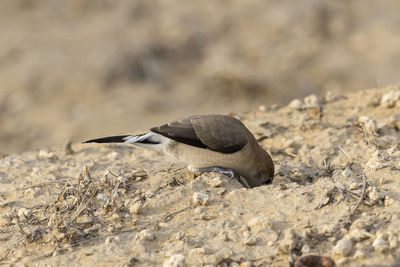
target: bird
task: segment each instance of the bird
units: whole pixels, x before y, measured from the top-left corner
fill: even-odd
[[[231,116],[218,114],[212,114],[210,115],[194,115],[152,128],[147,133],[134,135],[122,135],[99,138],[86,141],[83,143],[126,143],[160,152],[167,155],[180,162],[184,163],[190,172],[220,172],[238,180],[245,188],[252,188],[272,183],[274,176],[274,164],[272,159],[268,152],[262,148],[253,135],[241,121]]]

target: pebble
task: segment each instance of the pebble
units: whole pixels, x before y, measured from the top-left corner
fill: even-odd
[[[25,221],[29,216],[31,213],[28,209],[24,208],[19,208],[17,214],[18,216],[21,221]]]
[[[39,158],[46,159],[56,159],[57,157],[53,152],[49,152],[44,150],[40,150],[39,153]]]
[[[336,101],[339,97],[336,95],[331,91],[327,91],[324,97],[325,102],[331,102]]]
[[[366,191],[368,196],[369,200],[367,201],[369,205],[373,205],[379,203],[380,201],[385,199],[385,193],[381,191],[380,191],[374,186],[369,186]]]
[[[303,105],[301,100],[297,99],[293,99],[289,104],[288,106],[292,109],[296,109],[297,110],[301,109]]]
[[[248,238],[244,241],[244,243],[245,245],[252,246],[256,244],[257,243],[257,239],[254,237],[250,237]]]
[[[299,238],[292,229],[286,229],[283,234],[285,235],[279,245],[278,249],[281,253],[285,254],[289,254],[292,249],[295,248],[299,240]]]
[[[207,193],[203,192],[194,192],[193,196],[193,200],[195,204],[206,205],[209,203],[209,195]]]
[[[320,103],[318,97],[314,94],[312,94],[304,98],[304,107],[307,108],[316,108],[320,106]]]
[[[171,256],[164,262],[163,266],[166,267],[184,267],[186,266],[185,262],[185,258],[184,255],[180,254],[175,254]]]
[[[379,237],[375,239],[372,245],[376,251],[381,252],[387,248],[386,243],[382,238]]]
[[[355,177],[354,176],[354,174],[352,170],[348,167],[347,167],[342,171],[342,175],[343,177],[348,179],[349,178]]]
[[[387,108],[392,108],[396,106],[396,103],[400,102],[400,90],[398,89],[394,89],[383,95],[380,102],[380,105]]]
[[[222,185],[222,179],[219,177],[214,177],[216,178],[211,179],[209,183],[212,187],[216,188],[217,187],[221,187]]]
[[[154,234],[151,230],[147,229],[145,229],[141,231],[138,234],[138,238],[145,241],[151,241],[155,239],[155,235]]]
[[[104,202],[108,201],[109,198],[107,197],[108,196],[102,193],[98,193],[96,197],[99,201],[103,201]]]
[[[303,245],[301,250],[303,254],[306,254],[310,252],[311,251],[310,247],[306,244],[304,245]]]
[[[370,233],[363,229],[359,229],[357,228],[355,229],[351,229],[351,230],[348,235],[348,236],[351,240],[355,242],[359,242],[366,239],[373,238],[374,238],[374,235]]]
[[[129,206],[129,212],[132,214],[140,214],[142,211],[143,206],[142,202],[133,202],[135,203],[130,203]]]
[[[337,254],[345,256],[347,256],[351,253],[353,245],[350,239],[345,237],[338,241],[336,245],[333,248],[334,253]]]
[[[256,216],[258,217],[254,217],[248,221],[247,226],[253,230],[256,228],[261,230],[270,229],[272,226],[272,222],[268,217],[264,216]]]
[[[367,133],[375,135],[378,129],[377,124],[375,120],[367,116],[361,116],[358,118],[358,122],[362,124],[364,128]]]
[[[108,236],[105,240],[105,244],[110,245],[108,244],[113,244],[114,242],[114,244],[119,242],[119,237],[117,236]]]
[[[377,170],[390,166],[392,158],[387,152],[381,151],[374,151],[371,156],[369,160],[365,165],[365,167],[369,170]]]

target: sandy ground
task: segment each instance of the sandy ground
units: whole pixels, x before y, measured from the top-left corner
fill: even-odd
[[[73,144],[64,148],[43,149],[5,156],[0,159],[0,264],[20,266],[147,266],[151,265],[180,266],[289,266],[301,256],[312,254],[329,256],[340,266],[400,266],[400,144],[400,89],[397,85],[343,95],[326,94],[322,99],[312,95],[302,99],[297,99],[284,106],[262,106],[246,114],[237,114],[254,134],[265,149],[271,153],[276,166],[276,173],[273,184],[246,190],[238,183],[223,175],[210,173],[193,176],[154,152],[127,145]]]

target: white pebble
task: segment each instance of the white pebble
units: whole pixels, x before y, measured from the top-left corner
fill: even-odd
[[[119,242],[119,237],[117,236],[108,236],[105,240],[105,244],[110,245],[108,244],[117,243]]]
[[[185,258],[184,255],[180,254],[175,254],[171,256],[166,260],[163,265],[165,267],[184,267],[186,266],[185,262]]]
[[[372,245],[376,251],[382,252],[382,251],[386,249],[386,243],[383,239],[378,237],[378,238],[375,239]]]
[[[316,108],[320,106],[320,104],[318,98],[315,94],[312,94],[304,98],[304,104],[305,108]]]
[[[18,214],[18,216],[21,221],[25,221],[28,216],[30,215],[30,211],[28,209],[24,208],[20,208],[18,211],[17,216]]]
[[[289,104],[288,106],[293,109],[297,109],[297,110],[302,108],[302,101],[298,99],[293,99]]]
[[[333,248],[334,253],[345,256],[347,256],[351,253],[352,249],[352,244],[351,240],[347,238],[342,238],[344,239],[339,240],[335,246]]]
[[[358,122],[362,124],[365,130],[368,134],[374,134],[376,133],[378,128],[377,129],[377,124],[375,120],[367,116],[361,116],[358,118]]]
[[[305,254],[309,253],[311,249],[310,248],[306,243],[305,245],[303,245],[301,250],[303,254]]]
[[[193,195],[193,200],[195,204],[207,205],[209,201],[209,195],[207,193],[203,192],[195,192]]]
[[[400,90],[396,89],[398,90],[392,90],[389,92],[383,95],[380,102],[381,106],[388,108],[392,108],[392,107],[396,106],[396,101],[397,103],[400,99]]]
[[[151,241],[155,239],[155,237],[152,231],[148,229],[145,229],[138,233],[138,235],[139,239],[147,241]]]
[[[213,187],[218,187],[222,186],[222,181],[220,177],[216,177],[212,179],[211,178],[210,185]]]
[[[245,245],[252,246],[256,244],[257,243],[257,239],[254,237],[249,237],[251,238],[247,238],[244,242]]]
[[[142,210],[143,204],[140,202],[134,202],[136,203],[131,203],[129,206],[129,210],[131,214],[140,214]]]
[[[44,150],[40,150],[39,153],[39,158],[46,159],[55,159],[56,157],[56,156],[53,152],[49,152]]]

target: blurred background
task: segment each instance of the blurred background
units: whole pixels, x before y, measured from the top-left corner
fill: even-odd
[[[400,60],[400,0],[338,0],[334,1],[312,0],[222,0],[218,1],[148,0],[67,0],[5,0],[0,2],[0,154],[9,154],[32,149],[62,145],[69,139],[76,142],[91,138],[117,134],[142,132],[155,125],[190,114],[240,112],[251,110],[262,104],[284,104],[292,99],[315,93],[321,96],[327,91],[338,93],[381,86],[399,82]]]

